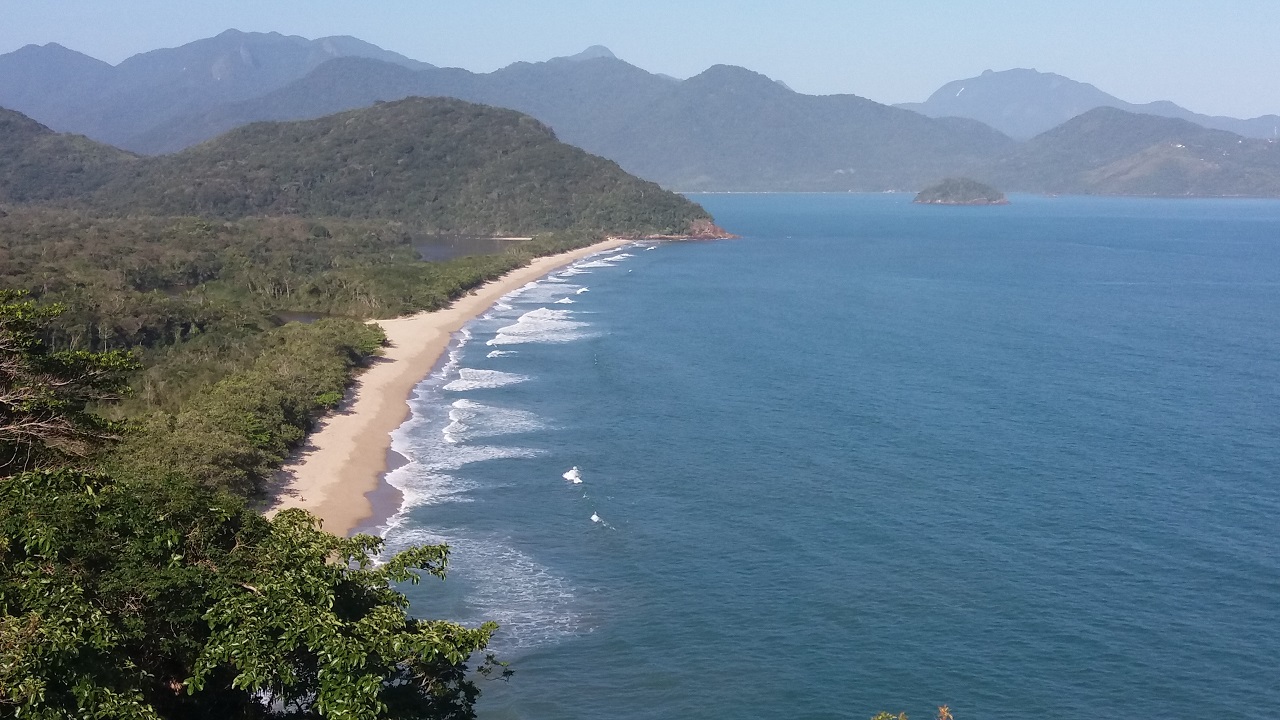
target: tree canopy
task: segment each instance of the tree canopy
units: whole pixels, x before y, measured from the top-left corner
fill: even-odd
[[[132,359],[119,351],[49,351],[40,337],[59,311],[6,292],[0,296],[0,438],[10,461],[0,479],[0,712],[20,718],[470,718],[479,692],[467,663],[486,646],[496,626],[469,627],[408,616],[408,600],[393,585],[446,574],[447,546],[424,546],[380,558],[381,539],[366,535],[343,539],[323,531],[315,517],[292,509],[267,520],[227,490],[195,483],[190,472],[141,472],[126,480],[86,468],[91,446],[110,440],[115,426],[90,412],[87,404],[115,398]],[[300,371],[292,382],[275,368],[273,388],[240,377],[232,396],[297,414],[300,423],[342,388],[349,367],[376,347],[381,334],[372,332],[358,348],[330,344],[335,359]],[[265,453],[288,444],[247,407],[221,426],[250,425],[249,445],[267,443]],[[175,442],[164,449],[172,465],[199,450]],[[325,343],[294,325],[279,342]],[[481,675],[506,671],[489,657],[478,669]],[[310,399],[296,408],[288,398]]]
[[[96,447],[105,441],[117,437],[119,426],[85,410],[89,403],[118,399],[126,388],[126,373],[137,367],[132,358],[123,351],[93,352],[81,350],[50,351],[43,338],[43,327],[62,310],[57,306],[40,306],[15,291],[0,290],[0,479],[37,466],[61,465],[83,459]]]
[[[59,202],[99,214],[193,216],[233,220],[253,216],[336,217],[403,221],[423,230],[479,232],[514,235],[573,229],[620,234],[680,234],[694,222],[710,217],[694,202],[624,172],[617,164],[558,141],[547,126],[517,112],[445,98],[410,98],[307,121],[253,124],[177,154],[143,159],[79,137],[56,134],[15,112],[0,110],[0,170],[12,169],[12,182],[0,180],[0,202]]]
[[[495,626],[474,628],[407,617],[407,600],[390,583],[417,582],[421,574],[444,577],[447,547],[416,547],[374,564],[382,540],[371,536],[340,538],[319,530],[317,519],[299,510],[285,511],[268,521],[229,496],[196,488],[118,483],[106,477],[69,471],[38,471],[0,482],[0,705],[18,717],[237,718],[470,718],[478,690],[466,674],[468,658],[485,647]]]

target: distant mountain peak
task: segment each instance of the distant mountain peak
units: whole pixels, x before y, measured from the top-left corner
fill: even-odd
[[[758,90],[763,92],[778,91],[788,94],[795,94],[785,83],[773,79],[761,73],[738,66],[723,64],[717,64],[708,68],[701,73],[683,82],[693,85],[744,90]]]
[[[1017,139],[1030,139],[1096,107],[1114,107],[1128,112],[1183,119],[1207,128],[1223,130],[1254,138],[1275,137],[1280,119],[1271,115],[1247,120],[1200,115],[1168,101],[1133,104],[1111,95],[1094,86],[1051,72],[1041,72],[1034,68],[1013,68],[999,71],[986,70],[979,76],[953,81],[942,86],[923,103],[905,103],[898,106],[933,117],[965,117],[985,123]]]
[[[574,62],[604,58],[611,59],[617,59],[616,55],[606,47],[602,45],[592,45],[581,52],[573,55],[554,58],[552,60],[560,60]]]
[[[56,42],[49,42],[42,45],[36,44],[28,44],[10,54],[42,56],[67,56],[90,57],[76,51],[68,48]]]

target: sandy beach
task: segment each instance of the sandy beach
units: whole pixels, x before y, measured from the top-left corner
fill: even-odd
[[[452,334],[489,309],[501,297],[582,257],[626,245],[630,240],[611,239],[581,249],[542,258],[482,286],[454,302],[449,308],[402,318],[375,321],[385,330],[388,344],[382,356],[357,377],[350,400],[339,410],[325,417],[307,439],[300,453],[281,471],[281,488],[268,513],[295,507],[305,509],[319,517],[328,532],[345,535],[370,518],[374,509],[366,495],[377,488],[386,469],[392,432],[408,418],[408,400],[413,388],[433,369],[448,346]]]

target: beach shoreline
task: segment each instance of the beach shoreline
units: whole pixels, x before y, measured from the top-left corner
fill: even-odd
[[[343,536],[358,528],[368,528],[376,512],[369,496],[385,484],[392,433],[410,416],[409,400],[415,387],[432,372],[446,352],[453,334],[494,305],[501,297],[587,256],[629,245],[633,240],[613,237],[583,248],[537,259],[479,287],[440,310],[377,322],[385,331],[388,339],[382,355],[356,378],[347,401],[339,409],[321,419],[298,453],[280,471],[278,488],[267,511],[268,516],[286,508],[302,508],[319,517],[326,531]]]

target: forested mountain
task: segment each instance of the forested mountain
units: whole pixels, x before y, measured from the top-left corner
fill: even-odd
[[[58,134],[22,114],[0,108],[0,202],[28,203],[83,196],[102,186],[112,178],[125,171],[137,160],[136,156],[76,135]]]
[[[608,137],[615,123],[612,116],[633,117],[658,100],[675,83],[615,59],[601,57],[581,60],[566,58],[540,63],[517,63],[489,74],[477,74],[454,67],[418,72],[367,59],[347,58],[326,63],[305,78],[258,98],[222,106],[202,115],[179,117],[138,138],[138,148],[146,152],[172,152],[255,120],[288,120],[310,118],[410,96],[446,96],[524,111],[553,127],[561,138],[592,151],[592,139]]]
[[[571,228],[633,234],[685,232],[693,222],[709,220],[698,205],[624,173],[616,164],[559,142],[547,127],[520,113],[443,98],[411,98],[314,120],[289,123],[255,123],[178,154],[144,159],[78,137],[56,134],[17,113],[0,114],[0,157],[16,166],[10,188],[0,184],[0,201],[52,200],[116,215],[191,215],[231,219],[267,215],[380,219],[408,222],[423,230],[523,234]]]
[[[1094,109],[1028,141],[1011,154],[982,169],[977,176],[1000,186],[1040,192],[1179,196],[1200,195],[1280,196],[1280,143],[1242,137],[1225,131],[1207,129],[1183,120],[1130,113],[1112,108]]]
[[[736,67],[716,66],[684,82],[652,74],[608,55],[517,64],[484,75],[457,69],[414,71],[366,60],[342,59],[325,64],[307,77],[260,98],[229,105],[198,117],[177,118],[139,139],[136,147],[145,151],[170,151],[253,120],[310,117],[410,95],[444,95],[520,110],[548,123],[564,141],[617,161],[624,169],[672,188],[686,190],[878,190],[915,187],[949,168],[991,157],[1012,147],[1010,139],[976,122],[955,119],[935,120],[850,95],[810,96],[796,93],[760,74]]]
[[[73,129],[63,124],[64,118],[75,124],[73,105],[96,94],[115,69],[109,64],[54,43],[42,45],[29,45],[0,56],[0,106],[15,109],[45,124],[64,130]],[[84,128],[88,129],[88,119],[81,119]]]
[[[1259,155],[1242,164],[1239,158],[1188,174],[1175,173],[1149,157],[1133,159],[1122,183],[1102,167],[1123,158],[1114,154],[1123,146],[1136,153],[1164,140],[1172,127],[1187,137],[1204,128],[1185,122],[1170,126],[1160,118],[1127,111],[1120,137],[1097,140],[1112,151],[1099,154],[1089,145],[1057,155],[1039,150],[1040,145],[1016,142],[976,120],[959,117],[928,118],[850,95],[810,96],[796,93],[764,76],[738,67],[716,66],[684,82],[658,76],[598,52],[586,57],[562,58],[542,63],[518,63],[485,75],[457,69],[411,70],[365,59],[345,58],[326,63],[304,78],[260,98],[227,105],[199,117],[177,118],[139,141],[154,151],[180,147],[213,133],[261,118],[306,117],[413,94],[450,96],[523,110],[549,124],[563,140],[610,158],[630,172],[682,190],[861,190],[916,189],[953,174],[991,178],[1012,191],[1121,192],[1222,195],[1280,195],[1280,185],[1267,173],[1244,167],[1271,156]],[[1068,87],[1054,113],[1089,110],[1103,92],[1059,77]],[[1022,112],[1022,131],[1050,121],[1038,104]],[[1033,87],[1048,76],[1028,70]],[[1017,80],[1021,74],[1003,75],[1003,81]],[[1082,176],[1082,167],[1100,172]]]
[[[1280,116],[1269,115],[1251,119],[1244,119],[1198,114],[1167,101],[1138,104],[1126,102],[1095,87],[1057,74],[1039,72],[1033,69],[1012,69],[996,72],[988,70],[979,76],[947,83],[921,103],[904,103],[896,106],[934,117],[963,117],[980,121],[1016,139],[1028,139],[1095,108],[1110,107],[1133,113],[1183,119],[1206,128],[1222,130],[1253,138],[1280,138]]]
[[[114,67],[54,44],[25,47],[0,57],[0,106],[17,110],[56,130],[82,134],[118,147],[131,147],[133,137],[174,116],[201,113],[224,103],[256,97],[302,77],[327,60],[349,56],[375,58],[383,62],[419,69],[432,67],[350,37],[330,37],[313,40],[273,33],[251,33],[229,30],[215,37],[199,40],[176,48],[162,49],[136,55]]]
[[[307,39],[229,32],[215,38],[132,58],[114,69],[60,47],[27,48],[0,58],[0,67],[31,74],[33,67],[58,68],[67,83],[82,75],[128,98],[155,84],[158,111],[147,97],[123,114],[111,109],[131,103],[88,94],[80,111],[104,103],[102,118],[129,117],[135,132],[122,142],[127,149],[151,154],[176,152],[256,121],[310,119],[414,96],[450,97],[525,112],[551,128],[561,140],[617,162],[626,171],[677,190],[802,191],[916,190],[951,175],[990,179],[1009,191],[1278,196],[1280,188],[1269,168],[1271,153],[1252,139],[1195,134],[1199,125],[1161,123],[1162,115],[1174,115],[1255,135],[1272,135],[1280,120],[1270,116],[1249,121],[1199,116],[1169,103],[1132,105],[1071,79],[1027,69],[993,73],[947,85],[914,112],[849,95],[809,96],[744,68],[717,65],[685,81],[650,73],[618,59],[600,45],[575,55],[537,63],[519,62],[487,74],[412,62],[349,38]],[[227,166],[213,172],[195,160],[222,152],[214,146],[160,163],[141,163],[133,185],[117,180],[106,194],[168,212],[185,208],[218,214],[212,204],[238,203],[258,211],[312,212],[328,194],[353,189],[350,167],[288,190],[271,189],[264,175],[254,176],[260,192],[252,197],[214,199],[219,182],[238,183]],[[1080,131],[1097,121],[1065,122],[1101,106],[1116,107],[1108,122],[1119,135],[1107,137]],[[0,75],[0,90],[39,105],[38,85]],[[372,176],[369,186],[382,188],[406,175],[399,164],[390,174]],[[160,177],[170,190],[151,198],[135,190]],[[173,69],[178,61],[202,69],[198,83]],[[1046,138],[1017,142],[990,125],[1022,137],[1043,134]],[[249,133],[232,142],[273,142]],[[197,172],[198,184],[182,183],[181,172]],[[92,179],[100,157],[85,164],[84,175]],[[414,211],[426,222],[431,203]],[[1192,159],[1190,147],[1211,148]],[[501,216],[498,202],[485,223]],[[98,128],[85,131],[100,140],[104,133]],[[307,201],[289,195],[305,189]]]

